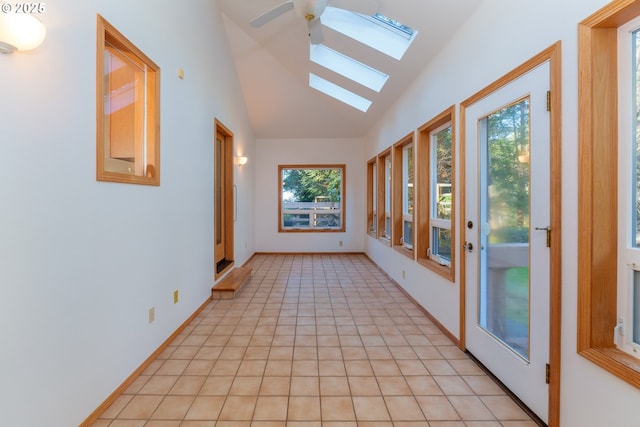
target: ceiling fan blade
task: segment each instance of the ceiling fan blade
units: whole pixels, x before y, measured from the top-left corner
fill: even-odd
[[[316,19],[312,21],[308,21],[308,27],[310,40],[311,44],[318,44],[322,43],[323,39],[322,27],[320,19]]]
[[[329,5],[338,8],[344,9],[355,12],[370,16],[374,14],[379,11],[380,4],[379,0],[329,0]]]
[[[270,21],[278,17],[288,11],[293,9],[294,5],[292,0],[285,2],[264,13],[251,21],[250,20],[250,25],[255,28],[261,27]]]

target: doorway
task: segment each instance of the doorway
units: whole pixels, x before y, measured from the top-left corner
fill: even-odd
[[[234,205],[233,158],[233,133],[216,119],[214,125],[215,129],[214,154],[214,255],[215,279],[233,266],[234,248],[234,220],[233,209]]]
[[[559,424],[560,304],[560,183],[559,94],[553,94],[553,82],[559,82],[559,42],[463,103],[461,109],[463,189],[462,193],[464,241],[461,274],[461,346],[472,354],[542,420],[552,426]],[[552,105],[558,106],[558,114],[552,114]]]

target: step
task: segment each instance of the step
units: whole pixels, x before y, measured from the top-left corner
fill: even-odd
[[[239,267],[234,269],[216,284],[212,287],[212,299],[233,299],[236,293],[240,291],[241,287],[247,282],[251,275],[252,269],[248,267]]]

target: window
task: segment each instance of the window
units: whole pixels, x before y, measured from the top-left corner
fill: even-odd
[[[637,287],[637,274],[633,265],[637,242],[635,236],[636,198],[636,136],[629,134],[638,128],[632,117],[635,113],[637,92],[631,84],[636,76],[619,63],[616,56],[619,48],[625,52],[626,61],[637,69],[631,42],[628,49],[618,42],[616,35],[619,29],[640,15],[640,1],[628,2],[612,2],[580,23],[579,28],[579,75],[578,79],[579,125],[579,144],[578,243],[578,352],[587,359],[640,389],[640,361],[622,349],[629,350],[634,347],[633,326],[630,319],[637,313],[637,306],[634,302],[634,292]],[[624,313],[623,326],[626,340],[620,340],[619,313]],[[619,188],[623,188],[623,203],[618,203]],[[620,296],[626,309],[618,310]],[[612,227],[602,224],[611,224],[619,233],[611,233]],[[620,169],[617,152],[623,160]],[[630,101],[619,107],[625,98]]]
[[[419,131],[417,165],[421,172],[418,176],[417,208],[420,213],[417,219],[416,251],[418,262],[450,280],[454,281],[454,258],[453,243],[455,239],[455,147],[454,122],[455,107],[452,106],[421,127]]]
[[[323,12],[321,19],[323,25],[396,59],[400,60],[416,36],[418,32],[402,24],[381,14],[369,16],[330,6]]]
[[[414,224],[414,155],[413,132],[393,146],[393,164],[392,171],[394,175],[392,181],[394,185],[393,190],[393,227],[392,231],[393,239],[393,246],[403,250],[406,255],[413,258]]]
[[[160,155],[159,132],[160,117],[159,100],[160,81],[159,75],[161,69],[103,18],[98,15],[97,24],[98,46],[97,53],[97,180],[104,181],[156,185],[160,184]]]
[[[442,265],[449,266],[451,261],[451,216],[452,194],[452,145],[451,137],[452,131],[450,123],[430,133],[430,152],[431,162],[429,171],[431,180],[430,220],[431,224],[429,236],[430,242],[428,256]]]
[[[640,18],[636,18],[618,29],[618,38],[620,71],[619,92],[620,131],[619,144],[620,184],[618,188],[619,223],[618,232],[618,276],[617,321],[615,341],[618,348],[640,358],[640,145],[640,124],[638,120],[638,111],[640,111]]]
[[[391,148],[378,155],[377,160],[377,223],[378,238],[387,244],[391,245],[391,156]]]
[[[363,112],[367,112],[372,103],[371,101],[346,89],[312,73],[309,73],[309,84],[312,88],[324,93],[329,96]]]
[[[374,237],[377,237],[377,220],[376,216],[377,194],[377,165],[376,158],[372,158],[367,164],[367,233]]]
[[[345,209],[344,205],[345,171],[345,165],[322,165],[300,166],[280,165],[278,170],[279,182],[279,232],[286,232],[294,231],[299,232],[328,231],[341,232],[345,231]]]

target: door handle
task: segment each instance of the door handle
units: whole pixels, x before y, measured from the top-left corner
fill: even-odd
[[[465,251],[470,253],[473,252],[473,244],[470,242],[465,242],[463,246],[463,248]]]

